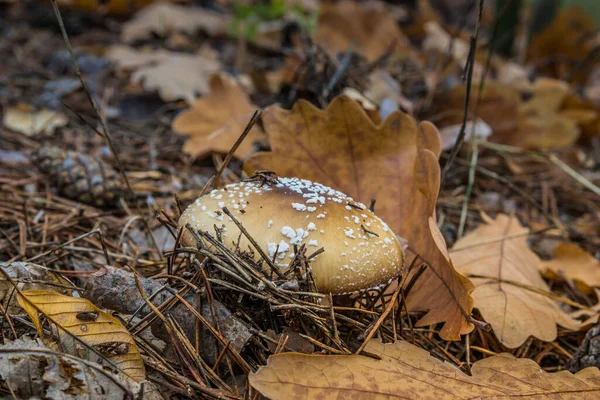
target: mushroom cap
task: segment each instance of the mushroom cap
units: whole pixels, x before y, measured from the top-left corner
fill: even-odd
[[[198,230],[207,231],[214,235],[214,225],[222,229],[222,240],[226,246],[233,249],[240,237],[239,248],[243,250],[253,247],[230,218],[221,209],[226,206],[249,234],[275,262],[277,266],[285,270],[293,259],[294,245],[307,244],[307,254],[322,247],[325,251],[311,259],[310,266],[318,290],[323,293],[342,294],[371,288],[384,283],[400,275],[404,260],[402,245],[386,224],[363,204],[354,201],[351,197],[324,185],[299,178],[277,178],[276,182],[271,184],[253,181],[231,184],[200,197],[185,210],[179,221],[179,227],[184,230],[180,242],[187,247],[196,247],[196,241],[185,225]]]

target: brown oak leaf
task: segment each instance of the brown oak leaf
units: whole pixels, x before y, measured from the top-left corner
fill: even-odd
[[[475,306],[481,313],[486,322],[490,323],[500,342],[510,348],[515,348],[523,344],[530,335],[545,341],[553,341],[557,335],[557,324],[572,330],[577,330],[580,324],[566,314],[548,294],[551,291],[540,275],[540,258],[527,246],[527,234],[529,230],[521,225],[516,218],[501,214],[494,219],[485,216],[486,221],[472,232],[458,240],[451,251],[451,255],[457,270],[472,280],[476,287],[473,295]]]
[[[422,275],[408,297],[409,308],[413,310],[429,310],[418,325],[445,322],[440,335],[446,339],[457,339],[474,328],[467,318],[472,308],[472,300],[469,294],[473,288],[469,281],[457,273],[444,255],[445,243],[436,243],[433,236],[439,234],[429,228],[429,219],[433,216],[439,188],[440,173],[437,158],[440,152],[440,134],[430,122],[418,123],[410,116],[399,111],[392,112],[380,125],[375,125],[358,103],[346,96],[340,96],[333,100],[326,110],[320,110],[302,99],[296,103],[291,111],[271,106],[263,115],[263,123],[272,151],[255,154],[245,162],[244,168],[249,174],[259,169],[275,170],[280,176],[293,176],[309,179],[333,187],[366,204],[376,198],[375,212],[386,221],[396,234],[408,240],[410,250],[421,255],[432,267]]]
[[[575,374],[564,371],[551,374],[546,372],[531,359],[517,358],[507,352],[474,362],[471,370],[472,376],[467,375],[451,364],[434,358],[425,350],[406,342],[397,342],[393,344],[384,344],[372,339],[365,350],[381,359],[356,355],[308,355],[297,353],[286,353],[270,356],[268,364],[249,376],[250,385],[267,398],[274,400],[342,399],[360,399],[379,400],[402,399],[518,399],[529,398],[534,399],[559,398],[564,400],[597,399],[600,394],[600,372],[595,368],[588,368]]]
[[[569,87],[566,82],[547,78],[538,78],[527,91],[522,91],[512,86],[496,82],[488,82],[484,87],[479,104],[472,102],[469,109],[473,114],[478,106],[478,116],[492,128],[490,141],[527,149],[559,149],[568,147],[577,141],[580,136],[581,127],[589,126],[593,129],[596,113],[579,104],[568,105],[564,102],[569,97]],[[462,107],[466,93],[464,86],[458,86],[445,92],[437,98],[438,111],[450,116],[444,119],[443,126],[461,123]],[[478,98],[478,88],[473,88],[471,92],[472,98]],[[529,95],[528,100],[522,100],[522,95]]]
[[[184,111],[175,118],[172,125],[173,131],[190,137],[183,147],[184,153],[197,157],[202,157],[214,152],[219,153],[228,153],[241,134],[248,123],[257,107],[253,105],[247,95],[232,79],[221,75],[217,75],[211,78],[210,85],[211,89],[210,94],[195,101],[188,110]],[[260,128],[255,125],[235,152],[236,156],[242,158],[250,153],[253,149],[253,143],[262,138],[263,134]]]
[[[349,0],[344,0],[334,3],[325,3],[321,8],[317,26],[316,41],[337,52],[343,53],[349,50],[351,45],[355,44],[355,52],[364,55],[368,60],[373,61],[390,51],[405,49],[409,47],[407,39],[398,26],[391,14],[380,4],[375,2],[359,3]]]
[[[600,261],[575,244],[571,243],[562,243],[554,250],[555,254],[555,258],[548,261],[542,261],[540,267],[546,276],[554,279],[563,275],[570,279],[575,280],[579,288],[586,293],[592,293],[592,287],[600,287]]]
[[[535,64],[539,63],[539,68],[536,68],[536,72],[542,75],[547,75],[570,80],[577,83],[584,83],[594,66],[593,62],[586,62],[590,54],[597,45],[596,38],[597,27],[592,16],[581,8],[575,7],[564,7],[558,11],[551,22],[541,31],[533,36],[528,46],[528,62]]]

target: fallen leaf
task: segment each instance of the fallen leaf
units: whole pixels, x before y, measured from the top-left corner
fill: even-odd
[[[581,138],[584,140],[589,140],[600,135],[600,106],[594,102],[588,99],[582,98],[570,92],[565,98],[561,108],[561,113],[576,122],[581,131]]]
[[[529,230],[523,227],[516,218],[501,214],[495,220],[485,216],[485,223],[457,241],[451,252],[452,259],[457,270],[472,280],[476,287],[473,293],[475,308],[479,309],[485,321],[490,323],[496,335],[502,344],[510,348],[515,348],[523,344],[530,335],[544,341],[553,341],[557,335],[557,324],[571,330],[577,330],[580,324],[571,318],[549,297],[538,292],[550,293],[550,289],[539,274],[540,258],[527,246],[527,234]]]
[[[548,78],[539,78],[531,86],[531,90],[523,93],[529,95],[528,100],[521,100],[522,93],[513,87],[495,82],[487,82],[484,87],[478,110],[478,116],[491,127],[492,131],[490,141],[526,149],[554,149],[567,147],[576,142],[580,135],[578,124],[587,121],[579,114],[570,114],[560,110],[567,96],[570,87],[565,82]],[[464,86],[461,85],[447,91],[436,100],[439,112],[444,112],[450,117],[444,118],[444,126],[459,124],[462,117],[464,100],[466,94]],[[477,99],[479,87],[473,87],[471,91],[471,99]],[[477,106],[477,101],[471,101],[469,111],[474,114]]]
[[[127,46],[115,45],[108,49],[106,57],[115,62],[123,69],[132,69],[131,82],[137,84],[142,84],[147,91],[157,90],[163,101],[174,101],[182,98],[191,104],[199,94],[206,94],[209,90],[209,81],[211,76],[219,71],[221,65],[219,61],[209,57],[203,52],[194,55],[183,53],[171,52],[164,50],[158,50],[151,52],[143,52]]]
[[[548,276],[554,278],[560,278],[562,274],[571,279],[575,280],[581,290],[586,293],[592,293],[591,287],[600,287],[600,261],[595,258],[577,245],[570,243],[564,243],[555,248],[555,258],[548,261],[542,261],[540,267],[543,272]]]
[[[535,71],[541,75],[552,76],[558,78],[569,79],[579,83],[585,83],[586,77],[594,66],[594,62],[584,62],[596,46],[596,25],[592,17],[579,8],[571,7],[559,9],[553,20],[539,33],[533,36],[528,46],[528,62],[541,65]]]
[[[106,399],[108,392],[114,398],[127,398],[138,393],[140,388],[138,384],[122,375],[115,375],[110,371],[106,371],[102,365],[64,354],[57,353],[44,345],[39,339],[33,340],[25,336],[19,339],[0,346],[0,378],[10,386],[11,392],[23,399],[36,398],[72,400],[85,398],[91,400],[97,400]]]
[[[184,152],[195,157],[202,157],[213,152],[220,153],[228,153],[234,144],[241,135],[257,107],[253,105],[244,91],[238,86],[234,80],[217,74],[210,81],[210,95],[201,98],[192,103],[189,109],[179,114],[173,122],[172,127],[175,132],[189,137],[183,148]],[[255,125],[235,153],[236,157],[243,158],[253,151],[254,142],[260,139],[263,135],[259,127]]]
[[[17,287],[21,290],[30,290],[34,289],[41,290],[52,290],[64,294],[72,295],[75,289],[74,285],[55,271],[45,267],[36,264],[24,262],[0,262],[0,268],[12,279],[17,283]],[[22,309],[18,304],[14,286],[6,279],[4,274],[0,274],[0,301],[5,310],[10,314],[17,314],[22,313]]]
[[[520,105],[518,117],[518,128],[507,144],[515,145],[526,149],[545,148],[565,148],[576,142],[579,137],[580,132],[575,121],[558,112],[569,91],[569,85],[563,81],[547,78],[539,78],[534,82],[532,97]]]
[[[590,242],[599,246],[600,246],[600,210],[596,210],[595,212],[585,214],[575,220],[571,225],[572,228],[577,234],[589,237],[590,238]]]
[[[373,2],[360,3],[350,0],[342,0],[335,3],[326,3],[321,7],[316,34],[316,41],[336,52],[344,53],[349,50],[351,45],[355,46],[354,51],[365,56],[369,61],[373,61],[390,51],[394,52],[409,49],[408,40],[402,32],[394,19],[381,3]]]
[[[286,353],[270,356],[268,364],[249,376],[250,385],[270,400],[287,400],[356,398],[374,400],[405,399],[476,399],[559,398],[565,400],[596,399],[600,394],[600,372],[594,368],[589,368],[574,374],[564,371],[552,374],[546,372],[531,359],[519,359],[507,353],[500,354],[475,362],[471,368],[472,376],[467,375],[451,364],[432,357],[427,351],[406,342],[397,342],[393,344],[382,344],[374,340],[367,345],[365,351],[378,355],[381,359],[356,355],[346,356],[307,355],[296,353]]]
[[[445,321],[439,336],[446,340],[459,340],[461,334],[469,333],[474,327],[469,319],[474,303],[471,294],[474,289],[473,283],[456,271],[449,255],[445,240],[438,226],[436,218],[436,206],[440,186],[441,174],[438,159],[440,151],[439,146],[439,132],[436,132],[435,142],[436,152],[426,149],[420,149],[414,168],[414,185],[420,194],[413,205],[413,210],[418,216],[422,213],[428,213],[427,223],[413,220],[411,228],[407,224],[406,229],[412,229],[411,234],[407,237],[414,237],[413,242],[409,242],[409,248],[430,266],[418,279],[406,299],[406,307],[412,311],[428,311],[417,323],[416,326],[425,326]],[[429,129],[435,129],[432,124]]]
[[[361,107],[367,114],[372,121],[377,125],[381,123],[382,119],[380,112],[377,105],[366,96],[357,90],[353,88],[346,88],[342,91],[342,95],[343,95],[353,100],[358,103]],[[395,106],[394,110],[398,108]]]
[[[560,149],[568,147],[575,143],[581,134],[575,122],[568,117],[557,114],[534,114],[528,115],[519,120],[519,128],[509,140],[499,140],[498,142],[526,149]]]
[[[108,358],[122,373],[139,382],[145,380],[145,367],[135,341],[131,336],[129,332],[118,320],[96,307],[86,299],[67,296],[51,291],[43,290],[29,290],[18,293],[18,302],[30,317],[40,336],[46,337],[40,316],[40,312],[52,323],[58,325],[56,332],[64,352],[66,347],[70,348],[71,352],[79,356],[78,350],[83,350],[84,354],[92,357],[92,361],[101,362]],[[104,358],[99,358],[96,353],[82,349],[81,343],[96,349],[97,352],[103,354]],[[45,342],[53,342],[48,337]],[[79,340],[73,341],[73,336]]]
[[[32,107],[27,105],[22,104],[15,107],[8,107],[4,115],[3,123],[6,128],[29,136],[34,136],[42,133],[51,134],[58,128],[66,126],[69,120],[64,114],[44,108],[40,110],[36,110]]]
[[[451,264],[441,255],[428,224],[429,218],[433,215],[439,188],[440,173],[437,158],[440,152],[440,139],[438,130],[428,122],[417,124],[413,118],[399,111],[393,111],[380,125],[375,125],[358,103],[347,97],[341,96],[334,99],[326,110],[320,110],[304,100],[298,101],[291,111],[271,106],[263,116],[263,123],[272,151],[255,154],[245,162],[244,168],[249,174],[259,169],[275,170],[280,176],[294,176],[311,180],[333,187],[366,204],[376,198],[376,213],[388,223],[394,232],[408,240],[410,248],[429,262],[433,268],[422,275],[408,297],[408,303],[412,310],[430,310],[418,324],[422,325],[445,321],[441,336],[446,339],[457,339],[474,328],[464,316],[470,314],[473,305],[469,294],[472,287],[468,280],[456,273]],[[428,152],[418,158],[423,151]]]
[[[493,134],[491,140],[493,141],[495,137],[503,137],[517,129],[517,122],[518,110],[521,103],[521,95],[517,90],[505,85],[502,85],[496,82],[486,82],[483,88],[480,99],[478,110],[478,117],[483,121],[490,126]],[[464,103],[466,92],[464,85],[459,85],[443,92],[434,100],[434,105],[438,114],[444,113],[450,116],[443,120],[443,126],[450,126],[462,123]],[[471,101],[469,107],[470,115],[474,115],[477,101]],[[471,99],[479,99],[478,88],[472,88],[471,95]]]
[[[174,4],[160,2],[145,8],[136,14],[133,19],[124,24],[121,35],[123,41],[130,43],[134,41],[148,38],[155,34],[164,36],[171,31],[180,31],[188,34],[192,34],[201,30],[212,36],[226,33],[229,22],[229,17],[209,10],[204,8],[198,8],[186,7]]]

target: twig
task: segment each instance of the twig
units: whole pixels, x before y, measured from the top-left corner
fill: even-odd
[[[471,164],[469,168],[468,179],[468,183],[466,191],[464,196],[461,213],[459,225],[457,235],[457,239],[461,238],[463,234],[466,222],[469,202],[472,192],[474,186],[475,178],[475,174],[479,152],[477,142],[473,141],[473,146],[471,158]]]
[[[475,63],[475,59],[477,43],[482,16],[484,0],[479,0],[478,17],[474,33],[470,38],[470,46],[465,67],[466,71],[466,93],[464,105],[463,121],[456,142],[444,167],[441,177],[441,187],[444,186],[446,175],[449,169],[457,155],[461,147],[464,140],[469,109],[473,71]]]
[[[573,169],[553,154],[550,154],[548,157],[549,160],[560,168],[579,183],[590,190],[597,195],[600,196],[600,188]]]
[[[262,115],[262,111],[256,110],[250,120],[246,126],[243,132],[240,136],[236,141],[233,146],[228,153],[226,157],[222,163],[217,173],[213,182],[213,188],[217,188],[220,182],[220,178],[222,174],[231,160],[235,152],[249,133],[258,120]]]
[[[225,206],[222,209],[224,213],[232,219],[232,220],[240,230],[252,244],[257,251],[273,272],[281,279],[285,279],[284,275],[283,275],[270,259],[264,251],[241,224]]]
[[[354,354],[360,354],[377,331],[386,318],[393,309],[395,305],[399,295],[402,290],[402,286],[403,285],[399,284],[395,291],[392,297],[388,306],[385,310],[379,317],[376,322],[370,330],[368,334],[365,338],[362,344],[359,348]]]
[[[0,302],[0,310],[4,316],[4,317],[8,323],[12,334],[13,334],[15,340],[19,339],[18,338],[18,336],[16,332],[10,316]]]
[[[104,242],[101,230],[97,228],[89,232],[81,235],[61,244],[50,249],[45,252],[26,260],[28,262],[32,262],[49,254],[55,251],[65,247],[75,242],[80,240],[93,234],[97,234],[99,235],[102,248],[105,258],[107,265],[110,265],[109,253]]]
[[[86,94],[89,101],[93,108],[103,129],[103,137],[106,141],[116,161],[119,171],[136,206],[138,214],[142,215],[141,209],[138,202],[137,197],[131,186],[119,157],[108,128],[106,121],[100,112],[99,108],[90,91],[82,75],[69,38],[56,0],[52,0],[53,9],[58,22],[61,33],[69,54],[77,76]],[[160,256],[161,251],[153,235],[150,233],[150,240]],[[150,226],[145,218],[141,218],[147,231],[151,232]]]
[[[348,353],[333,348],[322,343],[307,335],[300,333],[299,335],[303,338],[307,340],[314,345],[315,345],[323,349],[335,354],[343,355],[347,355]]]
[[[353,53],[354,47],[354,43],[351,43],[343,57],[338,68],[332,77],[325,89],[323,90],[322,95],[323,99],[326,101],[331,91],[338,82],[343,76],[347,69],[350,63],[351,57]]]

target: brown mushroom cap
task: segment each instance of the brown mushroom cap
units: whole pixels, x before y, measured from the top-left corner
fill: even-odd
[[[275,184],[264,184],[260,182],[244,182],[227,185],[224,189],[215,190],[199,198],[185,210],[179,221],[179,227],[183,229],[181,242],[183,246],[195,247],[197,243],[185,225],[214,234],[214,225],[223,229],[222,240],[227,247],[234,248],[241,231],[221,209],[226,206],[269,257],[274,257],[276,265],[285,269],[293,259],[293,245],[307,244],[307,255],[323,246],[324,252],[313,258],[309,264],[319,292],[338,294],[367,289],[389,281],[401,273],[404,257],[401,245],[395,235],[382,220],[364,206],[342,193],[321,184],[295,178],[278,178]],[[240,243],[241,250],[252,246],[243,234]]]

